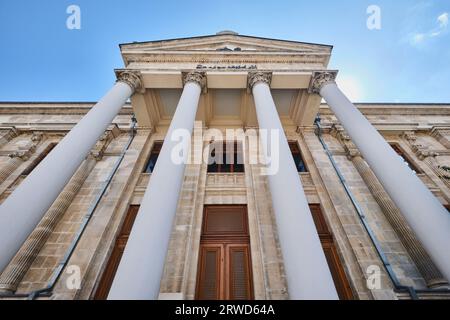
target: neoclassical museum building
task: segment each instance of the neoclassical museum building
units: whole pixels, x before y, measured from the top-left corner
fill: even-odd
[[[169,40],[127,43],[120,46],[125,68],[115,70],[117,80],[98,102],[0,102],[0,299],[173,299],[177,300],[330,299],[396,300],[401,299],[450,299],[450,135],[450,104],[352,103],[336,85],[337,70],[327,69],[333,46],[240,35],[227,30],[213,35]]]

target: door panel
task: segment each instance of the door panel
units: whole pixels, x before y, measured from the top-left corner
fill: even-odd
[[[196,299],[244,300],[253,299],[253,294],[251,270],[250,247],[248,230],[247,211],[246,206],[205,206],[200,247],[196,294]]]
[[[200,266],[199,264],[200,271],[198,279],[197,295],[197,299],[206,300],[217,300],[222,298],[222,280],[223,268],[224,250],[224,246],[220,244],[204,244],[201,246],[200,261]]]
[[[228,264],[227,269],[228,273],[227,277],[228,281],[228,294],[227,298],[233,300],[248,300],[253,298],[252,295],[251,280],[250,263],[249,246],[246,244],[231,244],[227,246],[227,260]]]

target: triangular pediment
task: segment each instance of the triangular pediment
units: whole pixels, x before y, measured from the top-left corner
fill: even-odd
[[[136,51],[143,52],[207,52],[287,52],[310,52],[308,53],[317,52],[330,53],[332,46],[283,40],[262,38],[258,37],[240,35],[233,33],[220,33],[215,35],[187,38],[164,40],[160,41],[140,42],[130,43],[121,45],[121,49],[130,52]]]

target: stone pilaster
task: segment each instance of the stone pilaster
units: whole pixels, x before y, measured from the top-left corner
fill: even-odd
[[[114,136],[109,130],[99,140],[88,157],[81,165],[52,205],[48,210],[42,219],[0,276],[0,292],[15,292],[21,281],[60,220],[63,215],[69,207],[92,170],[95,166],[96,162],[101,160],[104,151]]]
[[[375,175],[345,132],[341,131],[335,125],[331,133],[340,141],[347,153],[348,158],[352,161],[355,167],[374,197],[384,214],[417,267],[427,284],[427,286],[431,288],[446,285],[448,284],[427,253],[420,242],[417,238],[398,208],[387,193]]]

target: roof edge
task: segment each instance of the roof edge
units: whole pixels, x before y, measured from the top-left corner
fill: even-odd
[[[208,38],[224,36],[230,36],[231,35],[226,34],[221,35],[216,34],[212,35],[208,35],[188,37],[175,38],[165,39],[146,41],[139,41],[124,43],[119,44],[119,48],[122,48],[122,46],[140,44],[153,43],[169,41],[195,39]],[[330,48],[332,51],[333,45],[324,44],[318,43],[305,42],[293,40],[278,39],[246,35],[237,34],[232,36],[234,36],[255,39],[259,39],[273,41],[277,41],[288,42],[297,44],[316,45]]]

